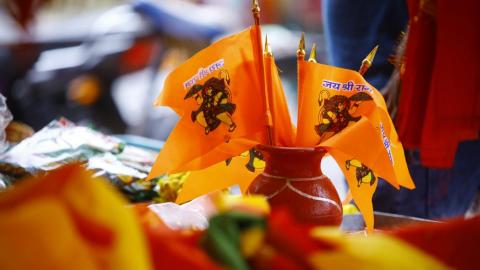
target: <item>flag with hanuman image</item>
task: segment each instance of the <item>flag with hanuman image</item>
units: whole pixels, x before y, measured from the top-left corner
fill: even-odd
[[[203,169],[232,157],[239,155],[259,143],[265,143],[266,118],[259,118],[266,115],[265,95],[262,89],[261,57],[256,52],[261,52],[260,43],[256,40],[259,27],[254,26],[241,32],[220,40],[201,51],[170,73],[165,82],[163,90],[157,99],[156,105],[168,106],[181,116],[179,122],[170,135],[159,155],[150,173],[149,178],[168,173]],[[220,149],[214,155],[207,154],[216,149]]]
[[[179,192],[177,203],[181,203],[215,190],[226,188],[230,186],[238,184],[242,192],[246,192],[249,185],[258,174],[263,171],[265,164],[262,153],[254,148],[253,148],[240,155],[216,164],[208,168],[191,172],[182,188]],[[282,86],[278,70],[266,37],[264,55],[266,87],[268,93],[272,123],[275,128],[272,135],[274,144],[282,146],[292,146],[295,138],[295,132],[294,127],[291,122],[285,95]],[[229,151],[228,148],[237,147],[242,143],[247,146],[249,142],[241,139],[235,139],[234,141],[217,148],[199,158],[205,160],[209,160],[210,155],[217,156]],[[215,179],[215,181],[202,181],[205,179]]]
[[[310,62],[300,61],[299,66],[299,77],[300,93],[297,134],[295,146],[309,147],[314,146],[325,147],[330,154],[334,157],[347,178],[353,198],[364,216],[368,230],[373,228],[373,209],[371,201],[379,176],[397,188],[401,186],[411,189],[415,187],[409,174],[404,155],[403,149],[391,120],[388,114],[383,96],[356,71],[350,70]]]

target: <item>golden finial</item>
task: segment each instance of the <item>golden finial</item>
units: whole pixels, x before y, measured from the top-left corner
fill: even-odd
[[[316,45],[314,42],[311,50],[310,53],[310,55],[308,61],[309,62],[317,63],[316,58]]]
[[[272,55],[273,57],[273,54],[269,43],[268,42],[268,37],[269,36],[265,35],[265,41],[264,54],[271,57]]]
[[[255,21],[255,25],[259,25],[260,13],[260,8],[258,2],[258,0],[252,0],[252,6],[251,10]]]
[[[372,62],[373,63],[374,58],[378,49],[379,45],[376,45],[363,61],[366,61],[370,63],[370,66]]]
[[[379,46],[380,45],[376,45],[372,50],[362,62],[361,66],[359,70],[359,73],[363,75],[370,67],[372,64],[375,56]]]
[[[302,35],[299,44],[296,54],[297,54],[297,58],[299,58],[303,60],[305,55],[305,41],[304,34],[302,31]]]

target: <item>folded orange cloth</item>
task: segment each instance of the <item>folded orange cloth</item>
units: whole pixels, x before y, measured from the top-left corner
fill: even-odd
[[[11,189],[0,193],[0,261],[2,270],[23,269],[134,269],[149,270],[151,266],[146,243],[137,220],[132,210],[125,207],[127,203],[116,191],[101,179],[92,177],[92,173],[87,171],[79,165],[69,165],[36,178],[26,179]]]

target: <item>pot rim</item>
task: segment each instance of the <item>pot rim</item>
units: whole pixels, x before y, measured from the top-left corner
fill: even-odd
[[[256,147],[260,150],[276,152],[299,152],[320,153],[327,153],[327,152],[326,148],[321,146],[311,147],[294,147],[296,146],[291,147],[279,146],[262,144],[258,144]]]

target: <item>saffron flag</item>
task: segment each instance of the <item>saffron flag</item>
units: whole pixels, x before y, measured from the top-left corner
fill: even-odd
[[[261,59],[256,52],[261,52],[256,39],[256,31],[260,31],[259,27],[254,26],[239,33],[225,38],[213,44],[195,55],[173,71],[166,79],[163,90],[157,100],[156,105],[169,106],[179,114],[181,119],[170,135],[158,157],[150,173],[149,178],[166,173],[202,169],[242,153],[257,144],[264,143],[266,122],[264,116],[266,111],[265,96],[262,86],[263,82],[260,70]],[[214,149],[221,149],[214,155],[206,155]],[[243,139],[249,143],[234,143],[238,139]]]
[[[387,111],[383,96],[361,76],[358,72],[320,64],[301,61],[299,71],[299,97],[301,97],[299,110],[296,146],[310,147],[315,146],[324,147],[334,157],[347,178],[354,199],[364,216],[368,229],[373,229],[373,210],[371,200],[379,177],[383,178],[395,187],[402,186],[411,189],[415,187],[408,171],[405,160],[403,149]]]
[[[341,131],[351,124],[358,121],[363,116],[371,116],[377,107],[385,104],[384,100],[381,94],[369,84],[364,79],[359,73],[354,71],[316,63],[299,61],[299,103],[297,130],[296,145],[305,147],[317,145]]]
[[[264,163],[262,155],[258,150],[252,148],[240,155],[224,161],[215,164],[210,167],[196,171],[192,171],[186,180],[177,198],[177,203],[182,203],[194,199],[194,198],[213,191],[227,188],[234,185],[239,185],[242,192],[246,191],[249,185],[264,167]],[[264,57],[266,84],[270,105],[273,126],[275,127],[273,131],[273,141],[276,145],[285,146],[289,146],[293,145],[295,136],[295,130],[290,118],[288,107],[277,68],[273,56],[265,55]],[[255,143],[244,139],[235,139],[227,144],[223,144],[202,156],[191,162],[194,163],[205,163],[199,167],[211,164],[210,160],[233,153],[232,148],[241,149],[246,149],[250,146]],[[191,164],[186,164],[178,168],[180,170],[188,170]]]
[[[295,128],[291,120],[285,95],[282,85],[277,67],[273,55],[268,55],[264,55],[266,88],[268,92],[269,102],[273,126],[273,141],[276,146],[286,146],[290,147],[294,144],[295,136]]]
[[[180,204],[191,200],[202,195],[218,190],[225,189],[238,184],[242,193],[245,193],[249,185],[258,174],[262,172],[265,165],[262,154],[257,150],[253,148],[240,155],[201,170],[191,172],[179,192],[176,202]]]

